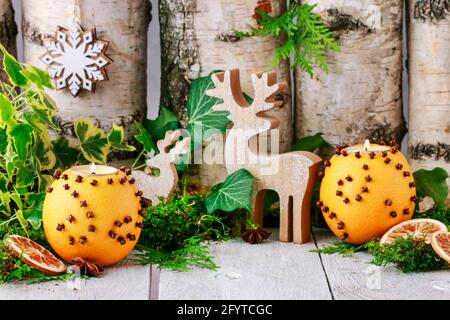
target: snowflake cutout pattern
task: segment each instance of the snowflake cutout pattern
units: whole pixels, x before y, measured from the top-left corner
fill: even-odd
[[[51,78],[55,80],[57,90],[68,87],[73,97],[77,96],[82,89],[92,92],[95,92],[95,84],[99,81],[108,80],[107,73],[105,67],[113,61],[105,55],[109,44],[109,41],[100,40],[96,38],[96,28],[85,31],[81,29],[71,31],[61,27],[58,27],[55,41],[51,41],[47,46],[47,52],[40,58],[48,67],[48,71]]]

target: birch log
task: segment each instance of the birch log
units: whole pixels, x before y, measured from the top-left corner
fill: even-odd
[[[328,53],[329,73],[318,70],[312,79],[302,70],[297,70],[295,91],[296,95],[295,119],[296,137],[299,138],[303,136],[323,132],[326,140],[333,144],[344,143],[361,143],[367,138],[373,142],[390,141],[393,137],[400,143],[405,133],[405,127],[402,111],[401,88],[402,62],[402,18],[403,6],[401,0],[304,0],[303,3],[318,3],[316,10],[322,17],[333,32],[341,48],[341,52],[332,52]]]
[[[160,0],[159,10],[160,10],[162,68],[161,99],[162,104],[170,107],[176,111],[182,124],[186,124],[186,107],[189,90],[190,81],[200,76],[204,76],[215,70],[223,70],[233,68],[239,68],[241,72],[243,90],[248,93],[252,92],[250,79],[251,73],[270,70],[274,50],[280,45],[282,40],[274,37],[252,38],[239,39],[235,35],[236,30],[242,31],[249,30],[249,26],[257,27],[255,16],[256,11],[264,10],[273,15],[278,15],[286,9],[286,0]],[[226,176],[226,171],[223,165],[203,165],[194,167],[190,182],[201,187],[208,187],[222,181]],[[289,150],[292,142],[291,96],[286,94],[284,107],[272,113],[281,120],[279,151],[284,152]],[[278,74],[278,80],[290,82],[289,63],[283,62],[276,70]]]
[[[10,0],[0,0],[0,43],[12,54],[16,57],[16,43],[17,27],[14,18],[14,11]],[[4,78],[6,75],[0,72],[0,77]],[[3,57],[0,53],[0,62],[2,62]]]
[[[125,1],[107,0],[100,1],[78,0],[61,0],[55,1],[23,0],[23,15],[24,57],[26,62],[42,67],[46,66],[39,59],[46,51],[45,44],[54,38],[58,26],[70,29],[76,28],[79,24],[84,29],[96,28],[98,39],[111,41],[106,54],[114,61],[106,67],[110,81],[99,82],[94,93],[82,91],[77,97],[73,97],[68,90],[62,90],[51,93],[60,110],[59,115],[60,124],[65,133],[73,134],[73,121],[80,117],[89,117],[98,125],[105,129],[109,129],[113,123],[128,127],[135,120],[142,120],[146,115],[146,74],[147,32],[150,19],[150,5],[148,0]]]
[[[450,173],[450,1],[442,0],[409,0],[408,5],[409,17],[408,21],[409,33],[409,83],[410,87],[409,94],[409,152],[413,169],[443,167]]]

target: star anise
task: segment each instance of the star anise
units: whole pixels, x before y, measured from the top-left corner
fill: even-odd
[[[77,257],[72,259],[71,263],[76,266],[80,268],[80,271],[82,275],[94,276],[98,276],[104,270],[103,267],[80,257]]]
[[[261,242],[265,240],[270,236],[272,232],[261,228],[256,228],[258,229],[249,229],[245,231],[241,234],[241,238],[245,241],[251,244],[261,243]]]

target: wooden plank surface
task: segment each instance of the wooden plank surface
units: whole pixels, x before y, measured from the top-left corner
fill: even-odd
[[[369,263],[371,256],[365,252],[361,252],[347,258],[337,254],[327,255],[322,253],[321,257],[330,285],[334,299],[340,300],[363,299],[406,299],[437,299],[450,300],[450,271],[445,271],[414,273],[403,273],[392,266],[380,267],[375,266]],[[328,230],[313,230],[319,248],[338,240]]]
[[[216,244],[210,245],[210,252],[215,258],[215,262],[221,267],[216,271],[197,268],[189,272],[178,272],[162,270],[160,276],[159,299],[185,299],[204,300],[229,299],[331,299],[325,275],[318,254],[308,252],[316,247],[313,241],[302,245],[290,243],[283,243],[270,239],[279,239],[275,233],[267,242],[257,245],[251,245],[238,239]]]
[[[97,278],[82,279],[78,277],[69,281],[54,281],[34,284],[18,283],[8,283],[0,288],[0,300],[16,300],[20,299],[31,300],[37,299],[46,300],[101,300],[105,299],[122,300],[146,300],[157,296],[156,288],[151,288],[152,278],[157,277],[159,270],[154,269],[150,266],[139,266],[124,262],[116,266],[106,269],[104,274]]]

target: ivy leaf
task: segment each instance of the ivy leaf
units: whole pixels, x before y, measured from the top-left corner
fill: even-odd
[[[23,211],[22,209],[16,211],[16,215],[23,229],[27,229],[28,225],[28,223],[24,216]]]
[[[15,164],[16,171],[15,178],[16,178],[15,183],[16,188],[21,188],[32,187],[34,184],[34,178],[33,171],[21,161],[17,161]]]
[[[32,135],[33,128],[29,124],[23,123],[16,124],[10,129],[9,134],[13,138],[14,147],[18,155],[20,160],[26,160],[27,156],[27,151],[32,139]]]
[[[90,119],[84,118],[80,118],[75,122],[74,126],[76,135],[80,142],[80,148],[84,157],[89,161],[93,163],[106,163],[107,157],[109,150],[110,146],[109,146],[105,132],[101,129],[95,126]]]
[[[32,198],[31,204],[30,208],[24,211],[24,218],[30,223],[34,230],[36,230],[40,229],[42,221],[42,214],[43,202],[44,198],[42,195],[46,196],[45,195],[45,193],[40,193],[36,195],[38,196]]]
[[[78,159],[79,154],[80,154],[79,150],[74,147],[66,137],[60,136],[56,140],[52,141],[53,150],[56,156],[57,165],[62,168],[67,168],[73,165]]]
[[[417,193],[419,197],[423,198],[426,196],[430,196],[434,200],[437,205],[441,206],[445,205],[448,194],[448,186],[445,180],[449,177],[447,171],[442,168],[438,167],[431,170],[422,169],[418,170],[413,173],[414,179],[415,180]]]
[[[304,137],[297,140],[294,144],[292,148],[293,151],[305,151],[314,152],[316,149],[321,148],[325,148],[332,147],[323,137],[323,133],[316,133],[315,135],[309,136]]]
[[[0,153],[4,154],[3,153],[5,152],[7,145],[7,137],[6,128],[1,128],[0,126]]]
[[[48,73],[45,71],[36,67],[29,65],[27,65],[27,69],[21,71],[21,74],[30,81],[37,85],[40,89],[42,86],[46,87],[50,89],[54,89],[54,87],[50,77]]]
[[[206,205],[208,213],[212,213],[217,210],[221,210],[229,212],[239,209],[251,210],[250,197],[252,193],[254,178],[246,169],[241,169],[228,176],[225,181],[213,187],[211,192],[206,199]]]
[[[51,169],[55,166],[56,162],[56,157],[53,151],[52,146],[51,138],[46,128],[39,134],[35,134],[35,142],[32,153],[33,153],[33,157],[39,161],[40,167],[43,170],[47,170]]]
[[[3,58],[3,63],[4,69],[8,76],[11,83],[12,84],[20,87],[25,88],[29,85],[28,79],[20,72],[23,70],[21,66],[13,56],[9,54],[4,46],[0,44],[0,49],[3,53],[4,57]]]
[[[224,133],[230,122],[228,118],[228,112],[224,111],[217,111],[213,110],[213,106],[220,103],[220,99],[206,95],[207,90],[214,88],[214,85],[210,75],[204,77],[198,78],[192,81],[188,99],[187,107],[188,119],[187,129],[193,142],[194,147],[197,147],[214,134],[218,132]],[[198,140],[198,137],[202,137],[201,141]]]
[[[125,144],[123,144],[124,136],[124,131],[122,127],[118,126],[114,123],[113,126],[107,138],[110,145],[117,150],[128,151],[130,152],[135,150],[135,147]]]
[[[176,114],[170,110],[163,106],[161,106],[160,110],[159,115],[156,119],[152,120],[146,119],[143,122],[143,126],[155,140],[159,140],[164,138],[166,131],[172,130],[176,130],[178,127],[178,119]]]
[[[10,101],[4,94],[0,93],[0,111],[1,119],[5,122],[9,121],[12,118],[14,111],[13,107]]]
[[[153,151],[157,153],[158,149],[149,133],[148,132],[141,124],[136,122],[136,126],[138,130],[138,134],[136,135],[135,136],[136,140],[142,144],[144,149],[147,153]]]
[[[9,182],[6,176],[4,175],[0,175],[0,192],[7,192],[8,190],[8,186]]]

